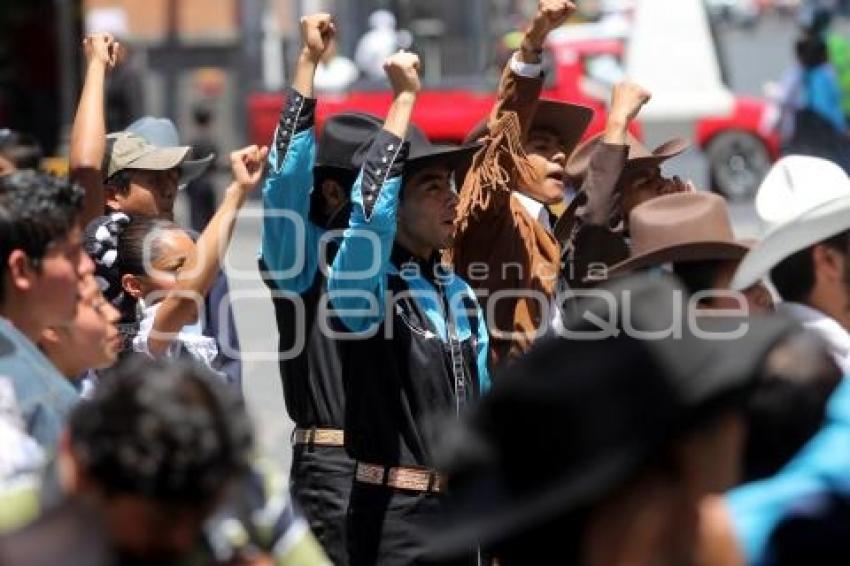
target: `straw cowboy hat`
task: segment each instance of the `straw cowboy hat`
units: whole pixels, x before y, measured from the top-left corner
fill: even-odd
[[[768,231],[760,243],[751,250],[740,264],[731,284],[732,290],[741,290],[752,286],[783,260],[797,252],[850,229],[850,179],[838,165],[819,158],[803,156],[789,156],[776,163],[760,186],[755,201],[757,214],[768,227]]]
[[[608,274],[619,274],[666,263],[711,260],[739,260],[747,254],[749,247],[735,239],[725,200],[717,195],[705,192],[687,192],[665,195],[649,200],[635,207],[630,214],[631,257],[609,268]]]
[[[642,142],[629,133],[627,137],[628,155],[623,171],[650,166],[657,166],[667,160],[684,152],[690,145],[687,140],[680,138],[671,139],[652,150],[648,149]],[[588,169],[592,155],[597,147],[602,141],[604,133],[600,133],[587,140],[575,149],[566,166],[566,173],[568,177],[578,184],[582,181]]]

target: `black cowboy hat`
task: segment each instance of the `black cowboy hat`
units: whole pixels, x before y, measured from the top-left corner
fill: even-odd
[[[796,328],[792,322],[778,317],[741,319],[722,317],[698,317],[702,332],[726,332],[724,339],[704,339],[673,307],[683,291],[672,279],[642,275],[623,279],[606,287],[617,306],[605,300],[588,301],[579,309],[583,317],[566,324],[573,332],[599,330],[587,323],[586,312],[611,321],[620,332],[609,338],[592,340],[556,337],[543,340],[504,372],[467,421],[445,436],[447,445],[440,458],[449,476],[451,511],[434,534],[432,548],[435,556],[453,556],[479,544],[490,545],[508,540],[567,513],[592,506],[626,483],[639,469],[681,434],[700,426],[729,408],[741,406],[768,352]],[[629,327],[649,333],[669,328],[674,320],[684,321],[681,338],[638,339],[622,322],[628,304]],[[741,324],[746,324],[744,333],[730,339]]]
[[[323,129],[315,163],[316,168],[334,168],[356,173],[362,167],[366,154],[376,135],[383,126],[383,119],[367,113],[351,112],[336,115],[328,119]],[[475,152],[480,148],[480,144],[469,144],[461,146],[455,146],[432,144],[422,130],[411,123],[405,140],[409,145],[408,155],[405,165],[405,173],[413,172],[435,165],[447,165],[458,177],[462,182],[462,176],[468,167]]]

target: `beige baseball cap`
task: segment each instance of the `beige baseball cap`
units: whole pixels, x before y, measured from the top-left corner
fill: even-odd
[[[190,154],[191,146],[159,147],[151,144],[142,137],[131,132],[120,132],[107,135],[107,155],[106,178],[110,177],[116,173],[126,169],[161,170],[168,170],[179,166]]]

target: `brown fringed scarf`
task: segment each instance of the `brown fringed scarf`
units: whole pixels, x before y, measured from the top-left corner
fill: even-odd
[[[522,136],[516,112],[507,112],[497,120],[491,123],[484,147],[474,155],[471,167],[464,181],[459,198],[456,226],[459,233],[465,231],[469,223],[469,219],[491,205],[489,200],[499,194],[510,195],[511,187],[518,183],[532,185],[541,181],[534,170],[522,145]]]

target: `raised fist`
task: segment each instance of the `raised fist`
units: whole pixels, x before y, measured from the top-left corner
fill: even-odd
[[[570,0],[539,0],[537,13],[526,35],[527,38],[533,48],[541,48],[545,39],[549,32],[560,26],[573,14],[576,9],[576,5]]]
[[[252,145],[230,153],[231,169],[235,182],[243,192],[247,193],[254,189],[259,183],[262,178],[265,160],[269,149],[265,146]]]
[[[610,115],[626,124],[632,121],[638,114],[640,110],[651,98],[651,93],[641,86],[628,80],[624,80],[616,84],[613,88],[611,98],[611,102]]]
[[[86,58],[89,62],[93,61],[97,61],[103,64],[110,70],[120,63],[124,55],[124,50],[122,45],[114,39],[112,35],[108,33],[95,33],[87,36],[83,41],[83,46]]]
[[[419,92],[421,88],[421,84],[419,75],[420,65],[419,56],[411,52],[399,51],[386,59],[383,66],[395,94],[397,95],[405,92],[415,94]]]
[[[309,54],[314,61],[319,61],[329,46],[336,33],[336,28],[334,23],[332,22],[331,15],[326,13],[317,13],[300,18],[300,29],[302,46]]]

